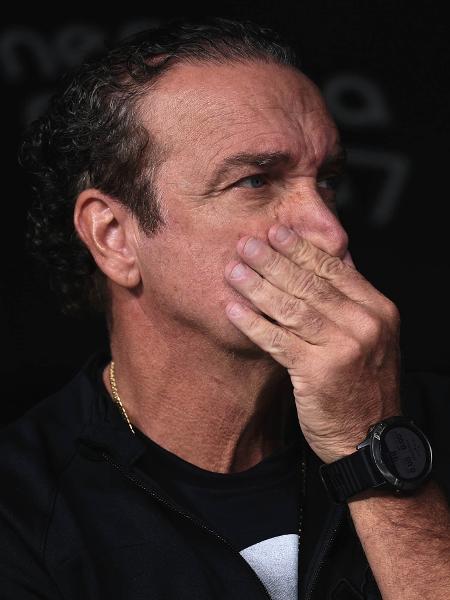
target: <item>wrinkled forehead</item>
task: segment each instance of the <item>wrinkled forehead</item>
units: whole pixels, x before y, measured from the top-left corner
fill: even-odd
[[[316,85],[303,74],[292,67],[259,61],[255,62],[219,64],[215,63],[181,64],[174,67],[161,78],[147,99],[142,102],[140,109],[143,122],[174,155],[180,155],[187,152],[198,160],[199,153],[213,161],[232,149],[245,152],[275,149],[299,156],[305,161],[321,161],[335,146],[339,137],[336,127],[326,108],[324,101]]]

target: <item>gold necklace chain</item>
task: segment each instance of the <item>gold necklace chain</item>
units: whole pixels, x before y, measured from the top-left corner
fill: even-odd
[[[115,368],[114,361],[110,361],[109,376],[110,382],[113,398],[115,402],[119,407],[121,411],[124,418],[128,424],[133,434],[136,434],[131,424],[125,409],[122,404],[121,400],[117,391],[117,387],[115,379]]]
[[[301,465],[300,488],[300,495],[298,531],[299,538],[298,541],[298,553],[300,548],[300,541],[303,525],[303,502],[306,496],[306,491],[305,487],[306,479],[306,460],[304,447],[302,447]],[[117,387],[115,379],[115,368],[114,361],[110,361],[109,376],[113,399],[120,409],[124,418],[135,436],[135,432],[131,424],[127,414],[122,404],[121,400],[117,391]]]

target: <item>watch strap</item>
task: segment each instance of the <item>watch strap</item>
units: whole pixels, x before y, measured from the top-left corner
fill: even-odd
[[[370,488],[379,487],[387,482],[381,473],[373,467],[370,452],[370,445],[365,445],[356,452],[329,464],[324,464],[319,467],[319,472],[326,489],[334,502],[339,503],[343,502],[348,498],[360,492]]]

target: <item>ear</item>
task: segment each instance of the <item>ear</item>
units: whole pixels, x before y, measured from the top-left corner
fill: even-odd
[[[140,283],[141,277],[133,243],[134,238],[133,233],[134,229],[131,215],[120,203],[97,189],[89,188],[81,192],[76,201],[74,212],[74,225],[78,234],[91,253],[96,263],[106,276],[119,285],[128,288],[133,288]]]

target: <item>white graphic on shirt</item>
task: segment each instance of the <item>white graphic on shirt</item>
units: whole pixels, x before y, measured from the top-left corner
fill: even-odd
[[[264,584],[273,600],[297,600],[298,596],[298,548],[299,538],[298,534],[286,534],[261,541],[240,551],[240,553],[255,571]]]

